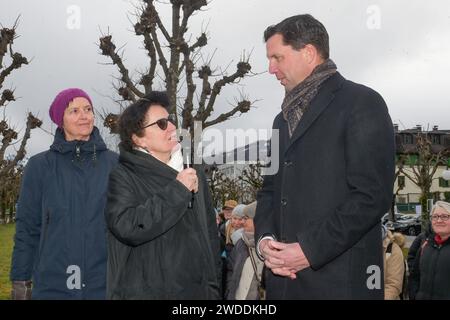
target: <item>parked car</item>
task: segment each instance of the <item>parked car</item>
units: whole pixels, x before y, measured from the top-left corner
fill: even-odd
[[[382,223],[384,226],[388,222],[390,217],[390,213],[386,213],[382,218]],[[405,219],[402,217],[406,216],[406,215],[398,213],[395,214],[395,219],[396,221],[401,220]]]
[[[392,231],[399,232],[412,236],[415,236],[421,233],[421,219],[422,218],[413,216],[411,217],[408,215],[404,215],[401,218],[394,222],[390,221],[387,222],[386,225],[387,228]]]

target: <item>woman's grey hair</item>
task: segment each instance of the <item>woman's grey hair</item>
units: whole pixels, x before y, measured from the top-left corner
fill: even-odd
[[[432,215],[438,207],[443,209],[448,213],[446,214],[450,214],[450,203],[443,201],[437,201],[433,206],[430,215]]]

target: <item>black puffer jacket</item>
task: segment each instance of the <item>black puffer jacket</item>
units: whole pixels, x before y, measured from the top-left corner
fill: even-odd
[[[107,207],[105,212],[108,229],[108,248],[107,295],[109,299],[219,299],[220,259],[219,246],[215,216],[205,178],[201,169],[196,169],[199,180],[199,192],[195,194],[194,209],[188,209],[188,204],[191,198],[191,192],[176,179],[176,171],[148,154],[138,151],[129,152],[121,148],[118,168],[111,172]]]
[[[421,300],[450,300],[450,240],[445,241],[442,245],[437,244],[434,239],[435,234],[433,232],[425,241],[421,249],[418,250],[414,268],[412,270],[409,279],[409,287],[410,299]]]

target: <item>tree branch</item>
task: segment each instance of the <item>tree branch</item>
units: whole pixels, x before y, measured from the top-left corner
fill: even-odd
[[[161,20],[157,11],[153,3],[153,0],[149,0],[151,1],[145,1],[147,4],[150,11],[153,15],[153,17],[156,23],[164,36],[170,44],[171,38],[164,25]]]
[[[156,71],[157,61],[156,52],[153,41],[149,34],[145,33],[144,36],[144,43],[146,50],[147,48],[148,55],[150,59],[150,66],[149,70],[147,74],[142,76],[140,83],[141,84],[143,85],[145,89],[145,93],[149,93],[152,89],[154,79]]]
[[[206,101],[208,97],[211,93],[211,85],[209,81],[209,77],[211,76],[211,70],[209,66],[205,65],[200,69],[199,74],[199,78],[202,79],[202,90],[199,103],[199,108],[196,117],[196,119],[202,121],[203,119],[203,114],[205,110],[205,107]]]
[[[189,53],[185,51],[184,56],[185,72],[186,76],[187,88],[187,95],[185,99],[184,106],[182,113],[183,120],[182,124],[182,128],[188,129],[188,127],[192,127],[193,121],[192,113],[193,109],[193,99],[196,87],[193,81],[193,74],[195,70],[194,64],[190,58]]]
[[[7,89],[3,91],[0,100],[0,107],[5,105],[6,102],[15,101],[14,92],[11,90]],[[0,131],[1,133],[1,129]]]
[[[251,102],[247,100],[243,100],[239,102],[237,106],[230,111],[226,113],[223,113],[220,115],[215,119],[211,121],[204,122],[204,124],[203,128],[205,128],[216,124],[227,120],[232,116],[238,112],[245,113],[249,111],[251,106]]]
[[[0,89],[2,88],[5,78],[15,69],[19,69],[23,64],[27,65],[28,64],[28,60],[19,53],[17,52],[12,55],[12,61],[11,65],[3,70],[0,74]]]
[[[31,130],[41,126],[42,125],[42,121],[32,115],[32,113],[29,113],[27,118],[26,127],[25,133],[22,139],[21,145],[14,158],[9,164],[2,169],[2,174],[0,174],[0,176],[5,173],[10,172],[17,164],[20,161],[24,158],[26,153],[25,149],[27,142],[29,139]],[[0,159],[3,159],[3,153],[1,157]],[[16,133],[16,137],[17,139],[17,135]],[[3,150],[3,145],[2,148]]]
[[[225,76],[221,79],[215,82],[205,111],[201,116],[201,120],[204,121],[208,118],[214,109],[213,108],[216,98],[220,94],[221,90],[225,85],[234,83],[235,80],[242,78],[250,71],[251,67],[249,63],[244,61],[242,61],[237,64],[237,69],[235,73],[230,76]]]
[[[112,35],[107,35],[109,36],[104,36],[100,38],[100,43],[99,47],[102,51],[102,55],[109,56],[113,62],[113,64],[117,65],[122,76],[121,79],[126,85],[135,95],[139,97],[143,97],[145,95],[140,91],[139,91],[133,83],[129,76],[129,71],[124,65],[122,59],[115,50],[116,47],[112,41]]]
[[[207,45],[207,37],[205,33],[202,33],[195,43],[189,47],[189,51],[192,52],[199,48],[203,47]]]
[[[401,172],[411,181],[420,188],[420,186],[416,179],[405,171],[405,169],[400,169]]]
[[[15,36],[15,29],[16,23],[12,29],[6,28],[2,28],[0,31],[0,68],[3,64],[3,59],[6,54],[8,50],[8,46],[12,44],[14,42]]]
[[[159,41],[157,34],[155,30],[152,30],[151,34],[154,42],[154,44],[158,54],[160,66],[162,67],[164,74],[166,78],[169,76],[169,70],[167,61],[164,54],[162,50],[162,47]]]

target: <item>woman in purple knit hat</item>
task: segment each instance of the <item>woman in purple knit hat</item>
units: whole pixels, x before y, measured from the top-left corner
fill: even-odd
[[[87,93],[77,88],[70,88],[60,92],[50,106],[49,113],[51,119],[57,126],[54,141],[49,150],[31,157],[26,166],[23,177],[17,210],[15,244],[12,257],[11,280],[13,285],[12,299],[105,299],[106,281],[106,241],[104,211],[109,173],[117,162],[117,154],[108,150],[94,123],[94,114],[92,102]]]

